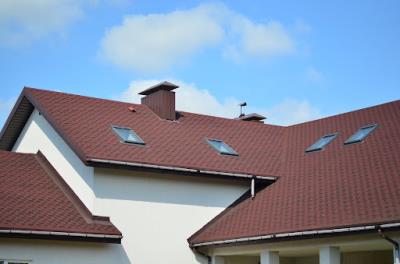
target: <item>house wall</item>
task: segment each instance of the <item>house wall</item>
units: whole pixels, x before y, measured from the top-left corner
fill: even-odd
[[[83,162],[78,157],[41,114],[35,109],[28,120],[24,128],[14,146],[12,151],[27,153],[36,153],[40,150],[57,171],[64,179],[78,196],[88,209],[93,212],[94,201],[93,182],[93,168],[85,166]]]
[[[102,264],[119,263],[124,264],[129,263],[129,261],[121,246],[117,244],[107,244],[84,242],[55,241],[37,240],[2,238],[0,238],[0,259],[31,261],[32,264],[70,264],[74,263],[97,264]]]
[[[124,236],[122,243],[131,263],[207,263],[205,258],[192,252],[188,246],[187,238],[233,202],[249,188],[249,183],[239,183],[228,180],[202,179],[198,177],[180,176],[165,174],[140,173],[133,171],[129,171],[95,168],[94,188],[96,197],[95,210],[96,214],[111,216],[111,221],[120,229]]]
[[[345,252],[341,254],[341,264],[393,264],[392,251],[388,250],[379,250],[377,251],[369,251],[349,252]],[[319,258],[318,254],[313,256],[291,257],[280,257],[280,264],[319,264]],[[258,264],[260,260],[258,256],[226,256],[225,259],[225,264]]]
[[[345,252],[341,254],[341,264],[392,264],[393,262],[392,255],[392,251],[387,250],[383,251],[369,251],[349,252]],[[281,258],[281,264],[319,264],[319,255],[310,256],[291,258]]]
[[[225,263],[223,264],[259,264],[260,262],[260,258],[257,256],[229,256],[225,257]]]

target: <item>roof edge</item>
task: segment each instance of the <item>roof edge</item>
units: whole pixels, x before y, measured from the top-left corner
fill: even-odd
[[[36,90],[25,86],[22,92],[24,95],[37,110],[43,115],[46,120],[57,133],[65,142],[72,150],[81,160],[85,165],[87,165],[86,160],[86,156],[85,156],[83,151],[75,144],[69,138],[63,130],[58,126],[56,121],[52,118],[50,116],[47,112],[45,108],[36,100],[35,99],[29,91],[30,90]]]
[[[303,122],[290,125],[284,127],[288,128],[289,127],[294,127],[298,126],[315,122],[319,122],[319,121],[327,119],[345,115],[352,113],[356,113],[362,111],[368,110],[369,109],[383,107],[383,106],[399,102],[400,104],[400,99],[396,99],[398,100],[394,100],[378,104],[374,105],[351,110],[339,113],[332,115],[325,116],[311,120]]]
[[[35,157],[41,166],[52,180],[63,193],[72,203],[78,211],[83,218],[85,219],[88,224],[95,224],[112,225],[119,233],[121,236],[121,232],[110,222],[110,218],[105,216],[101,216],[93,215],[90,211],[75,193],[72,189],[50,163],[40,150],[35,156]]]
[[[120,166],[134,167],[139,168],[160,170],[167,171],[171,171],[187,173],[195,174],[214,175],[241,178],[246,179],[250,179],[255,178],[259,180],[270,181],[275,181],[279,178],[276,176],[268,176],[256,175],[241,173],[237,173],[217,171],[206,170],[189,168],[168,166],[151,164],[144,163],[128,162],[123,161],[111,160],[92,158],[88,158],[85,162],[89,165],[95,166],[99,164],[104,164]]]
[[[112,243],[121,244],[122,235],[115,235],[101,234],[89,233],[67,232],[44,231],[32,230],[26,230],[20,229],[16,230],[10,229],[0,229],[0,237],[21,238],[37,239],[56,240],[79,241],[93,242]]]
[[[11,150],[17,140],[30,116],[33,111],[34,107],[25,96],[23,90],[19,96],[15,103],[4,124],[0,133],[0,149],[5,150]],[[22,108],[25,111],[18,111]]]
[[[231,239],[210,241],[206,242],[192,243],[189,240],[189,246],[192,248],[207,246],[219,246],[231,244],[246,243],[256,243],[260,241],[264,241],[276,239],[295,238],[303,237],[304,238],[312,236],[319,236],[336,234],[338,235],[343,234],[370,231],[374,231],[380,229],[400,229],[400,222],[392,222],[390,223],[372,224],[368,225],[356,226],[351,226],[338,228],[309,230],[292,232],[272,234],[265,235],[236,238]]]

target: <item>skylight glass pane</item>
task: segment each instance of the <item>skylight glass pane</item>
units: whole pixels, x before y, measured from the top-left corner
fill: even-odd
[[[376,123],[375,125],[371,125],[360,128],[358,131],[345,141],[345,144],[349,144],[353,143],[360,142],[366,138],[377,126]]]
[[[113,126],[112,128],[115,133],[120,137],[123,142],[128,143],[139,144],[144,145],[145,143],[133,130],[129,128]]]
[[[316,142],[312,145],[306,149],[306,152],[317,151],[317,150],[321,150],[332,141],[336,138],[337,134],[338,133],[334,133],[334,134],[327,135],[321,138]]]
[[[207,142],[215,149],[221,154],[232,155],[237,155],[239,154],[235,151],[228,145],[222,141],[220,140],[211,139],[207,139]]]

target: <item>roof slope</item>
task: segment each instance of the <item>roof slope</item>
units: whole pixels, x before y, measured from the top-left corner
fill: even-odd
[[[281,167],[280,160],[282,151],[281,142],[284,127],[235,120],[195,114],[184,112],[179,112],[179,119],[175,121],[162,120],[145,106],[55,92],[25,88],[22,94],[39,110],[82,160],[86,162],[90,159],[99,159],[160,165],[195,169],[269,176],[277,176]],[[140,146],[122,143],[110,127],[114,125],[131,128],[146,142],[146,146]],[[210,145],[205,143],[206,138],[222,139],[239,153],[238,157],[218,154]],[[127,108],[133,105],[136,111],[132,112]]]
[[[80,236],[84,240],[96,237],[105,242],[119,242],[121,238],[121,234],[118,229],[111,224],[108,218],[104,217],[92,216],[88,210],[81,202],[69,187],[44,158],[41,154],[26,154],[4,151],[0,151],[0,234],[3,235],[8,233],[15,234],[21,233],[32,234],[38,233],[33,231],[44,231],[40,234],[55,235],[48,232],[55,232],[56,235],[68,236],[68,234],[61,234],[56,232],[70,233],[72,237],[76,237]]]
[[[32,111],[31,104],[38,109],[84,162],[89,163],[90,158],[215,171],[279,177],[277,181],[258,193],[255,198],[242,201],[227,209],[189,239],[190,243],[195,244],[204,242],[281,233],[400,221],[400,189],[394,188],[400,184],[400,100],[385,104],[288,127],[284,127],[181,112],[177,121],[162,120],[146,106],[27,88],[22,93],[18,107]],[[10,148],[13,143],[13,131],[19,131],[21,122],[27,115],[14,115],[19,111],[13,111],[0,139],[0,148]],[[112,125],[132,128],[147,144],[143,146],[120,143],[118,138],[111,130]],[[344,141],[363,126],[376,123],[380,125],[363,142],[344,146]],[[339,136],[322,151],[305,153],[305,149],[322,136],[339,131]],[[239,156],[221,155],[205,142],[206,137],[223,140],[237,152]],[[131,105],[136,111],[128,110]]]
[[[193,244],[205,242],[283,233],[392,222],[400,220],[400,151],[400,100],[382,105],[293,126],[287,128],[285,134],[285,160],[282,175],[278,181],[259,192],[254,200],[249,199],[224,212],[188,240]],[[380,126],[362,142],[344,146],[343,142],[361,127],[370,124],[376,124]],[[305,153],[305,149],[322,136],[339,131],[339,136],[322,151]]]

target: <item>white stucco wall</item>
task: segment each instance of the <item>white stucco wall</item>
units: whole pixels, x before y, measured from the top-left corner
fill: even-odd
[[[93,212],[94,201],[93,182],[93,168],[85,166],[84,164],[41,114],[35,109],[31,115],[18,139],[13,147],[13,151],[27,153],[36,153],[39,149],[57,171],[64,179],[87,207],[91,211]]]
[[[83,242],[71,242],[20,239],[0,238],[0,259],[29,261],[33,264],[75,264],[79,263],[86,264],[108,264],[112,263],[125,264],[129,263],[128,259],[121,246],[117,244],[107,244]]]
[[[235,183],[224,180],[201,179],[198,177],[178,176],[143,173],[129,171],[106,169],[95,169],[95,180],[94,184],[96,197],[95,210],[96,214],[111,216],[111,221],[120,229],[124,236],[122,243],[131,263],[145,264],[150,263],[207,263],[203,256],[195,256],[188,246],[187,238],[233,202],[249,188],[249,184],[241,183]]]

